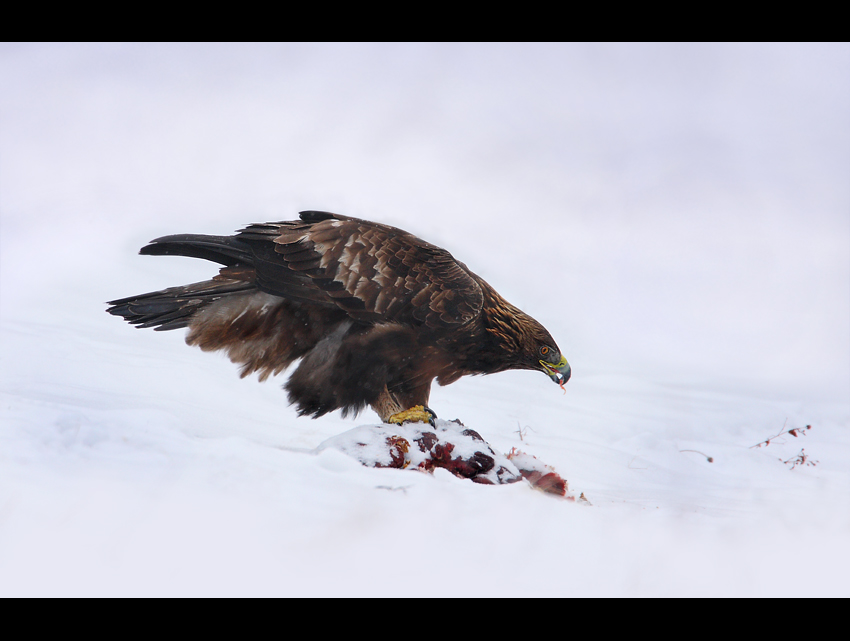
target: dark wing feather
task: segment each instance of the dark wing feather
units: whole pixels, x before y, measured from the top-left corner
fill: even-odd
[[[202,309],[220,300],[257,291],[252,284],[241,280],[217,277],[212,280],[111,301],[107,310],[111,314],[121,316],[130,323],[140,328],[152,328],[156,331],[161,331],[181,328],[189,326],[194,316]]]
[[[302,212],[300,221],[250,225],[236,236],[237,241],[252,246],[258,286],[264,291],[283,296],[332,303],[357,320],[368,322],[391,321],[435,329],[454,329],[467,323],[478,315],[483,305],[483,293],[475,277],[448,252],[394,227],[322,212]]]

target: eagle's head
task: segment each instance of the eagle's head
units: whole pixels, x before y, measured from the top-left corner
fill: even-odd
[[[571,375],[571,368],[549,332],[537,321],[524,313],[516,317],[521,329],[521,367],[544,372],[554,382],[563,388],[564,384],[568,381]]]
[[[553,342],[550,344],[544,342],[539,345],[537,352],[539,365],[543,372],[547,374],[551,379],[562,387],[569,379],[571,375],[571,368],[565,357],[563,356]]]
[[[539,322],[510,305],[510,314],[504,314],[493,323],[489,331],[498,338],[509,369],[524,369],[542,371],[561,387],[568,381],[571,375],[571,367],[549,333]]]
[[[544,372],[554,382],[562,388],[571,376],[571,368],[567,360],[563,355],[549,332],[537,321],[523,313],[515,315],[516,321],[520,328],[521,359],[522,363],[521,367]]]

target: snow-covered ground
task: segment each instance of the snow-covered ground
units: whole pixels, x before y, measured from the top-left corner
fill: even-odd
[[[850,596],[850,154],[850,45],[799,45],[352,45],[199,46],[143,45],[1,45],[0,57],[0,595]],[[542,374],[521,371],[464,380],[432,391],[432,406],[442,419],[459,418],[504,454],[516,447],[551,465],[591,502],[589,507],[544,494],[523,483],[488,487],[449,474],[368,468],[324,442],[377,417],[298,419],[276,380],[241,379],[226,358],[185,347],[182,332],[138,331],[104,312],[106,300],[206,279],[216,268],[199,260],[136,255],[146,241],[171,232],[226,234],[248,223],[293,218],[302,209],[330,210],[398,225],[448,249],[551,331],[574,369],[565,395]],[[784,436],[767,447],[750,447],[787,428],[807,426],[805,437]],[[788,464],[803,448],[815,466]]]

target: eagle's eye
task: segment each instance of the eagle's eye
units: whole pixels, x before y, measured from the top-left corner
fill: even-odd
[[[544,356],[548,354],[549,352],[549,348],[545,346],[544,346],[540,348],[540,354]]]

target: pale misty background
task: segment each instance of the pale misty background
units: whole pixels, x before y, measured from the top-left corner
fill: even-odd
[[[740,578],[696,580],[683,574],[681,560],[702,544],[701,560],[747,558],[764,537],[834,552],[850,533],[850,436],[850,45],[618,45],[524,44],[4,45],[0,54],[0,417],[0,550],[2,594],[301,593],[233,560],[250,548],[261,566],[288,567],[287,547],[308,573],[331,581],[302,588],[311,594],[381,593],[384,584],[344,561],[388,536],[408,537],[412,513],[433,516],[417,529],[450,558],[469,559],[465,548],[509,502],[517,518],[551,532],[563,525],[603,559],[612,528],[655,543],[652,563],[635,551],[614,565],[574,567],[572,556],[526,561],[533,592],[419,582],[409,594],[767,594],[778,585],[772,570],[738,564]],[[439,415],[460,418],[507,450],[518,424],[535,425],[537,442],[522,445],[588,490],[596,510],[557,504],[524,488],[470,488],[456,480],[346,466],[340,460],[274,451],[280,445],[310,449],[336,433],[376,418],[298,420],[276,380],[240,380],[225,358],[184,347],[182,332],[137,331],[103,312],[106,300],[210,278],[216,267],[198,260],[136,255],[146,241],[170,233],[228,234],[248,223],[292,219],[303,209],[326,210],[393,224],[444,247],[550,330],[574,369],[566,397],[544,377],[523,371],[465,380],[431,393]],[[763,469],[747,446],[780,431],[784,421],[815,425],[803,444],[811,454],[821,435],[820,466],[789,471],[773,458]],[[205,580],[209,559],[185,560],[218,520],[251,523],[208,544],[232,581]],[[298,498],[299,535],[266,515],[293,511],[293,489],[339,464],[336,480]],[[691,473],[678,450],[705,437],[716,446],[717,464]],[[739,492],[750,493],[705,531],[682,516],[697,504],[721,511]],[[848,594],[831,568],[848,566],[847,552],[818,565],[823,594]],[[308,565],[314,538],[341,552],[320,570]],[[669,516],[631,522],[627,506],[647,502]],[[812,529],[800,534],[799,506],[811,508]],[[572,575],[569,585],[542,576],[552,566]],[[93,577],[83,587],[71,581],[75,562]],[[241,520],[232,514],[250,495],[257,509]],[[717,452],[734,445],[735,466],[724,468]],[[409,483],[411,490],[387,494],[375,486]],[[479,548],[497,555],[498,538],[486,538]],[[53,588],[32,578],[34,563]],[[222,477],[231,503],[219,504]],[[773,497],[753,509],[752,495]],[[182,565],[180,581],[163,578]]]

